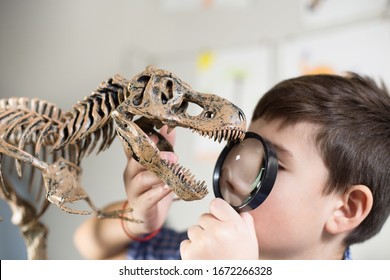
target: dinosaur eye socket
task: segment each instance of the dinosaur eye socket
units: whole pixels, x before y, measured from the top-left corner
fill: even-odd
[[[144,75],[140,76],[137,80],[137,82],[141,84],[142,86],[146,86],[150,79],[150,76],[146,75]]]
[[[133,92],[134,97],[133,98],[133,105],[135,106],[140,106],[144,97],[144,92],[146,88],[146,87],[150,80],[150,76],[142,75],[136,80],[136,84],[132,85],[131,84],[130,92]]]
[[[214,113],[210,111],[206,111],[204,114],[205,119],[206,118],[210,118],[208,119],[214,118],[215,114]]]

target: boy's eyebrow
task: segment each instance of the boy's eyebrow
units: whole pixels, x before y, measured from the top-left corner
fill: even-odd
[[[293,158],[293,156],[292,152],[291,152],[282,146],[275,143],[272,143],[275,148],[275,149],[277,153],[278,158],[280,154],[283,158]]]

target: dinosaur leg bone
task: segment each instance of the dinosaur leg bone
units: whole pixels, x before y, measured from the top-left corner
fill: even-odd
[[[46,162],[42,161],[28,153],[13,146],[2,139],[0,139],[0,156],[4,154],[27,163],[31,164],[42,172],[46,190],[46,197],[48,201],[56,205],[63,211],[73,214],[83,214],[81,215],[91,214],[91,211],[83,211],[71,209],[65,205],[68,203],[72,203],[81,200],[85,200],[92,210],[96,213],[99,218],[118,218],[127,220],[133,222],[141,222],[141,221],[127,218],[122,214],[133,211],[130,208],[123,211],[103,212],[93,204],[90,198],[81,186],[79,180],[80,167],[73,163],[68,161],[61,157],[57,161],[52,164],[47,164]],[[4,197],[10,197],[10,192],[6,187],[6,185],[0,172],[0,183]]]
[[[95,213],[100,211],[92,202],[87,194],[81,186],[79,180],[79,176],[80,168],[76,165],[68,161],[61,157],[55,162],[48,166],[47,170],[42,171],[42,173],[47,191],[46,198],[52,203],[58,206],[62,210],[69,213],[86,215],[87,214],[91,214],[91,211],[84,211],[71,209],[64,204],[71,203],[81,200],[85,200]]]
[[[80,168],[76,165],[62,158],[60,158],[52,164],[47,164],[46,162],[42,161],[28,153],[8,143],[4,140],[0,138],[0,153],[32,165],[42,172],[42,175],[45,183],[46,191],[46,198],[52,203],[58,206],[63,211],[76,214],[90,214],[92,211],[82,211],[70,209],[69,207],[65,206],[65,203],[78,201],[79,200],[85,200],[94,211],[99,211],[93,204],[87,194],[80,185],[78,180],[79,176]],[[2,177],[0,176],[2,188],[5,195],[9,194]]]

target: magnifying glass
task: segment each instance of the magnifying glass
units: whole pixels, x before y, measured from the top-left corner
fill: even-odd
[[[230,142],[222,151],[216,163],[213,178],[213,187],[215,196],[223,199],[229,203],[237,212],[241,212],[253,210],[263,203],[270,193],[273,187],[276,178],[278,167],[278,162],[276,153],[272,144],[258,134],[251,132],[247,132],[243,141]]]

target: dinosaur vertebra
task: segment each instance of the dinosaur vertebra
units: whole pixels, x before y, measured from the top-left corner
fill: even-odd
[[[94,212],[103,218],[107,217],[124,218],[121,212],[104,213],[94,205],[80,184],[82,158],[95,150],[99,152],[109,147],[117,133],[127,153],[163,180],[182,200],[194,200],[203,198],[208,192],[204,182],[196,181],[189,171],[176,164],[169,164],[160,158],[159,151],[172,149],[171,145],[156,131],[166,124],[170,130],[177,126],[187,128],[218,141],[239,139],[243,138],[246,125],[245,117],[242,111],[227,100],[215,95],[199,93],[168,71],[147,67],[143,72],[129,81],[119,76],[110,79],[100,85],[97,90],[74,106],[72,110],[65,112],[50,103],[36,99],[18,98],[0,99],[0,197],[8,202],[13,212],[13,222],[27,233],[26,243],[28,248],[36,245],[35,252],[29,253],[29,258],[45,258],[46,228],[39,222],[40,216],[46,211],[49,201],[68,213],[86,214],[91,212],[71,209],[65,204],[84,199]],[[36,168],[42,175],[43,180],[39,187],[45,188],[46,198],[40,207],[26,200],[18,194],[15,184],[10,182],[7,173],[3,174],[1,165],[3,154],[15,159],[15,168],[19,177],[23,177],[22,162]],[[203,109],[200,114],[193,116],[186,111],[192,102]],[[149,137],[150,133],[160,137],[157,146]]]

